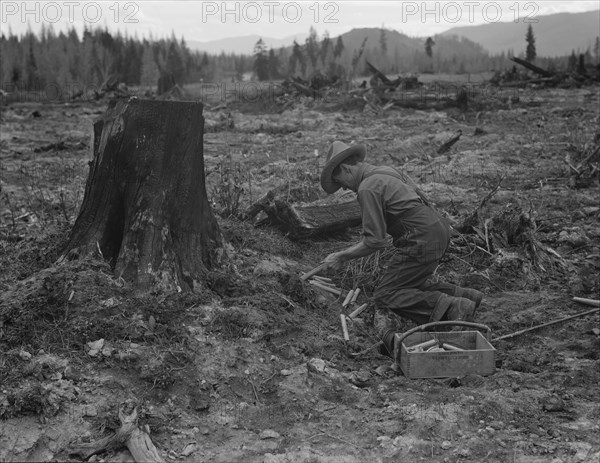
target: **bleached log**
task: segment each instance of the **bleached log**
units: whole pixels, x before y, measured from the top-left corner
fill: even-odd
[[[119,418],[121,422],[121,426],[117,432],[112,436],[104,438],[96,442],[87,444],[80,444],[69,448],[69,455],[80,455],[84,460],[88,460],[92,456],[106,451],[112,449],[117,449],[126,446],[137,463],[164,463],[164,459],[160,455],[147,432],[144,431],[139,428],[137,423],[138,415],[136,407],[131,414],[126,414],[123,405],[119,411]]]

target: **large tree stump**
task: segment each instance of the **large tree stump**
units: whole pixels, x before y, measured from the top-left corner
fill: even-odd
[[[203,129],[202,104],[195,102],[155,101],[132,98],[128,101],[112,101],[107,110],[94,124],[94,156],[87,181],[83,203],[61,259],[98,253],[110,262],[116,277],[121,277],[143,290],[152,288],[167,291],[193,290],[204,278],[206,271],[218,263],[222,250],[222,236],[208,201],[206,191],[203,152]]]

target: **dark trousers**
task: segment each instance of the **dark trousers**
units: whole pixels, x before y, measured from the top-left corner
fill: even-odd
[[[429,207],[422,205],[414,208],[396,219],[388,220],[388,233],[395,237],[394,242],[397,252],[390,260],[379,284],[374,293],[375,301],[378,307],[391,310],[398,315],[412,320],[419,324],[427,323],[441,317],[433,315],[440,310],[434,311],[445,295],[453,295],[456,287],[450,284],[433,282],[429,280],[447,249],[450,241],[450,231],[447,222]]]

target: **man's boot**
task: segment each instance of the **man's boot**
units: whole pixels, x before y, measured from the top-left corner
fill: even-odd
[[[475,312],[477,308],[477,303],[465,297],[451,297],[450,305],[442,319],[450,321],[466,321],[470,322],[473,321]]]
[[[472,300],[476,305],[476,310],[478,309],[485,294],[477,290],[469,288],[464,288],[453,284],[441,282],[428,282],[419,288],[423,291],[438,291],[447,295],[457,297],[466,298]],[[439,317],[445,313],[445,307],[436,307],[434,311],[438,313],[438,317],[432,315],[432,321],[439,320]],[[449,303],[441,299],[438,305],[446,305]]]
[[[479,291],[474,289],[468,288],[456,287],[454,296],[461,298],[466,298],[475,303],[475,307],[470,316],[470,319],[467,321],[473,321],[475,317],[475,314],[479,307],[485,294]]]
[[[469,288],[463,288],[457,286],[454,292],[454,296],[461,298],[466,298],[476,303],[476,311],[481,303],[484,296],[484,294],[477,290]]]
[[[394,358],[394,347],[395,335],[397,331],[393,330],[387,330],[383,336],[382,341],[378,347],[378,351],[381,355],[385,355]]]

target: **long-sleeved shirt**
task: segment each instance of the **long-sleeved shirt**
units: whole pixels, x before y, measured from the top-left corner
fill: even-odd
[[[401,180],[396,170],[390,167],[363,164],[358,173],[359,185],[357,193],[362,215],[363,239],[364,244],[372,248],[384,248],[387,243],[386,237],[388,224],[386,220],[390,217],[397,217],[412,208],[422,203],[415,190]]]

